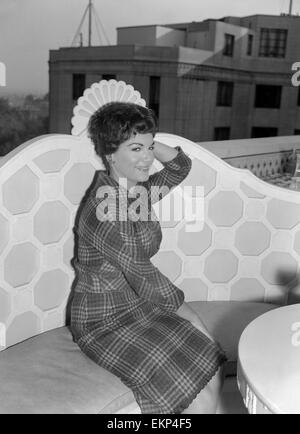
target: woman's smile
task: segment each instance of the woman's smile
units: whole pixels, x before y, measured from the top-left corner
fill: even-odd
[[[149,172],[154,159],[154,149],[153,136],[150,132],[145,134],[137,134],[121,144],[117,150],[111,155],[110,176],[119,182],[120,178],[126,178],[128,188],[130,188],[139,182],[145,182],[149,177]]]

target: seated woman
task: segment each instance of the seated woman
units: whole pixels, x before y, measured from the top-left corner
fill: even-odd
[[[191,168],[191,159],[179,148],[173,148],[154,141],[157,125],[155,116],[150,109],[131,103],[115,102],[104,105],[93,114],[89,123],[89,135],[106,168],[97,172],[93,183],[82,203],[76,220],[75,231],[77,238],[74,266],[76,272],[75,289],[71,312],[71,328],[75,340],[83,352],[99,365],[116,375],[131,389],[143,413],[215,413],[221,385],[221,366],[225,359],[224,353],[210,335],[197,315],[184,301],[184,294],[150,262],[150,258],[158,252],[162,236],[160,225],[155,218],[151,205],[161,198],[154,187],[163,187],[164,194],[184,180]],[[165,168],[152,175],[148,174],[155,157]]]

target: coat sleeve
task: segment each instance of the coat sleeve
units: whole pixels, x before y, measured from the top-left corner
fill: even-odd
[[[84,236],[93,247],[100,251],[104,258],[116,267],[121,270],[129,284],[140,297],[148,300],[158,305],[163,309],[175,313],[184,301],[184,293],[178,288],[154,266],[134,236],[133,231],[132,223],[128,221],[99,221],[96,214],[95,207],[98,202],[93,200],[91,204],[86,206],[87,211],[81,221],[78,230],[79,236]]]
[[[192,163],[191,159],[184,153],[180,146],[174,148],[178,151],[176,156],[171,160],[167,162],[161,163],[164,167],[163,169],[149,176],[149,180],[142,184],[142,185],[146,187],[148,191],[151,195],[151,203],[153,204],[160,200],[170,192],[170,190],[177,186],[186,178],[189,173],[191,169]]]

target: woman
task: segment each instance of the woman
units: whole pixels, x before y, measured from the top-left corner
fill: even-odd
[[[83,352],[98,364],[119,377],[133,392],[142,413],[215,412],[221,382],[219,369],[225,358],[223,352],[213,340],[197,315],[184,301],[184,294],[151,263],[150,259],[159,249],[162,234],[159,222],[154,220],[151,205],[170,189],[179,184],[190,173],[191,161],[180,148],[172,148],[154,141],[157,125],[155,116],[149,109],[134,104],[114,102],[105,105],[92,115],[89,124],[89,135],[107,170],[96,172],[96,177],[83,202],[76,223],[77,244],[74,262],[76,281],[71,313],[71,326],[74,338]],[[163,164],[164,169],[152,175],[148,174],[155,157]],[[161,196],[154,187],[164,187]]]

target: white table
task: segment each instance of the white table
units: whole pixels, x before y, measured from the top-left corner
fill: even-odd
[[[238,370],[237,375],[238,385],[249,413],[254,414],[300,414],[300,304],[283,307],[267,312],[250,323],[243,332],[239,342],[238,354]]]

